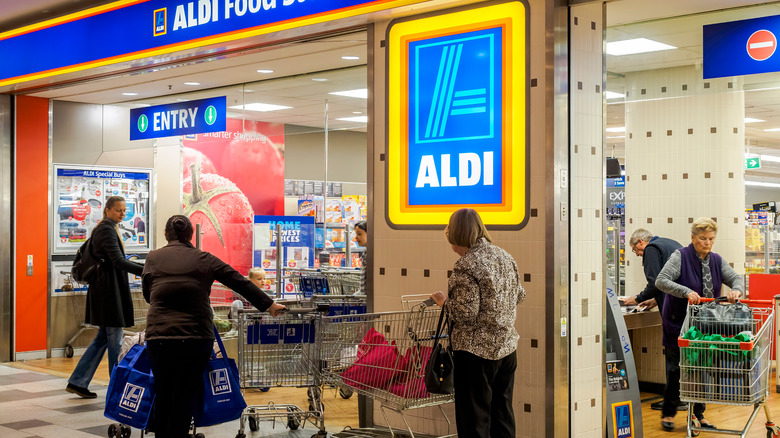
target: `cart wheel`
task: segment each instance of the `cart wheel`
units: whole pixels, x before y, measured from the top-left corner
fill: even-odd
[[[339,391],[340,396],[344,399],[348,399],[354,394],[354,390],[350,387],[341,387],[340,386]]]
[[[205,438],[205,435],[202,433],[196,433],[194,436],[194,438]]]
[[[108,438],[112,438],[119,437],[119,425],[115,423],[113,423],[108,426],[107,434]]]
[[[239,432],[236,436],[236,438],[246,438],[246,437],[245,433],[241,432]]]
[[[66,344],[64,350],[65,354],[67,358],[72,358],[74,355],[74,350],[72,345],[70,344]]]
[[[250,431],[254,432],[259,430],[259,428],[258,423],[256,418],[252,416],[248,416],[250,417],[247,417],[248,422]]]
[[[291,406],[286,409],[289,413],[287,417],[287,427],[291,430],[296,430],[300,427],[301,423],[301,419],[300,415],[292,414],[297,410]]]
[[[318,431],[318,432],[311,436],[311,438],[327,438],[327,432],[323,430]]]
[[[766,437],[769,438],[778,438],[780,437],[780,433],[778,433],[774,432],[771,428],[767,428],[767,432]]]
[[[260,390],[262,392],[268,392],[270,389],[270,387],[261,387]]]
[[[118,436],[117,434],[117,437],[126,438],[130,438],[130,437],[132,433],[132,429],[128,426],[121,424],[119,427],[120,431]]]

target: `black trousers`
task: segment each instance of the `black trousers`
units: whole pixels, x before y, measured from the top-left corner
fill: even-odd
[[[665,347],[666,376],[666,383],[664,395],[664,401],[662,409],[662,417],[675,417],[677,413],[677,407],[680,403],[680,370],[679,366],[680,358],[680,352],[679,347]],[[696,403],[693,407],[693,413],[697,419],[704,419],[703,414],[707,405],[700,403]]]
[[[516,351],[499,360],[487,360],[465,351],[454,351],[454,376],[456,423],[459,437],[478,438],[515,438],[515,423],[512,403],[513,397],[514,376],[517,364]]]
[[[151,368],[154,375],[156,396],[149,430],[155,431],[155,438],[179,438],[188,437],[191,421],[202,400],[203,382],[203,375],[213,347],[213,340],[194,339],[190,340],[152,340],[147,342]]]

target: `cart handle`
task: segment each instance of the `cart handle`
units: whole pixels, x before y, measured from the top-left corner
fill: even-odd
[[[738,299],[737,302],[748,304],[774,306],[774,300],[760,300]],[[709,298],[701,297],[700,302],[724,301],[726,301],[726,297],[713,298]]]

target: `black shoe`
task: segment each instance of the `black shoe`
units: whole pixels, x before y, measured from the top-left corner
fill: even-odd
[[[659,401],[654,403],[653,402],[650,406],[652,410],[662,410],[663,405],[664,401],[662,400]]]
[[[677,407],[677,411],[687,411],[688,409],[688,403],[680,403]]]
[[[89,391],[87,388],[78,387],[68,382],[66,389],[67,392],[76,394],[85,399],[92,399],[97,397],[97,393]]]
[[[675,427],[674,422],[670,421],[663,421],[662,419],[661,424],[663,429],[667,431],[673,431]]]
[[[699,420],[700,424],[700,427],[710,429],[716,429],[718,428],[711,423],[704,423],[701,421],[705,419],[701,418]]]

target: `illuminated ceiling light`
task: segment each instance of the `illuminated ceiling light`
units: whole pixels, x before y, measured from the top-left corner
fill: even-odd
[[[610,91],[606,91],[605,95],[606,99],[610,99],[623,98],[625,97],[625,95],[620,93]]]
[[[122,95],[127,96],[136,96],[140,93],[132,92],[123,92]]]
[[[610,132],[614,133],[621,132],[625,132],[626,128],[624,127],[613,127],[611,128],[606,128],[606,132]]]
[[[622,136],[606,136],[607,139],[614,139],[625,138],[625,135],[620,135]]]
[[[231,106],[228,108],[235,109],[242,109],[250,111],[265,112],[274,111],[293,108],[292,107],[286,106],[277,105],[261,103],[251,103],[251,104]]]
[[[778,183],[773,183],[754,181],[748,181],[746,180],[744,184],[747,186],[758,186],[767,187],[780,188],[780,184]]]
[[[744,123],[752,123],[761,122],[765,122],[765,120],[748,117],[745,117],[744,119]]]
[[[258,68],[257,73],[265,74],[269,74],[274,72],[274,70],[268,69],[259,69]]]
[[[358,60],[361,59],[357,56],[342,56],[341,58],[344,60]]]
[[[355,116],[357,117],[352,117],[338,118],[335,120],[353,122],[363,123],[367,123],[369,117],[365,116]]]
[[[201,84],[198,82],[185,82],[184,85],[192,86],[196,86]]]
[[[762,131],[769,132],[776,132],[780,131],[780,128],[771,128],[769,129],[765,129]]]
[[[362,114],[362,112],[360,111],[354,111],[351,113],[356,114]]]
[[[780,162],[780,157],[768,155],[760,155],[760,159],[761,161],[770,162]]]
[[[328,94],[335,95],[367,99],[367,88],[359,89],[343,91],[335,92],[331,92]]]
[[[676,49],[677,47],[644,38],[633,39],[607,43],[606,53],[610,55],[619,56],[659,51],[672,49]]]
[[[328,80],[329,79],[323,78],[312,78],[312,81],[323,82]]]

